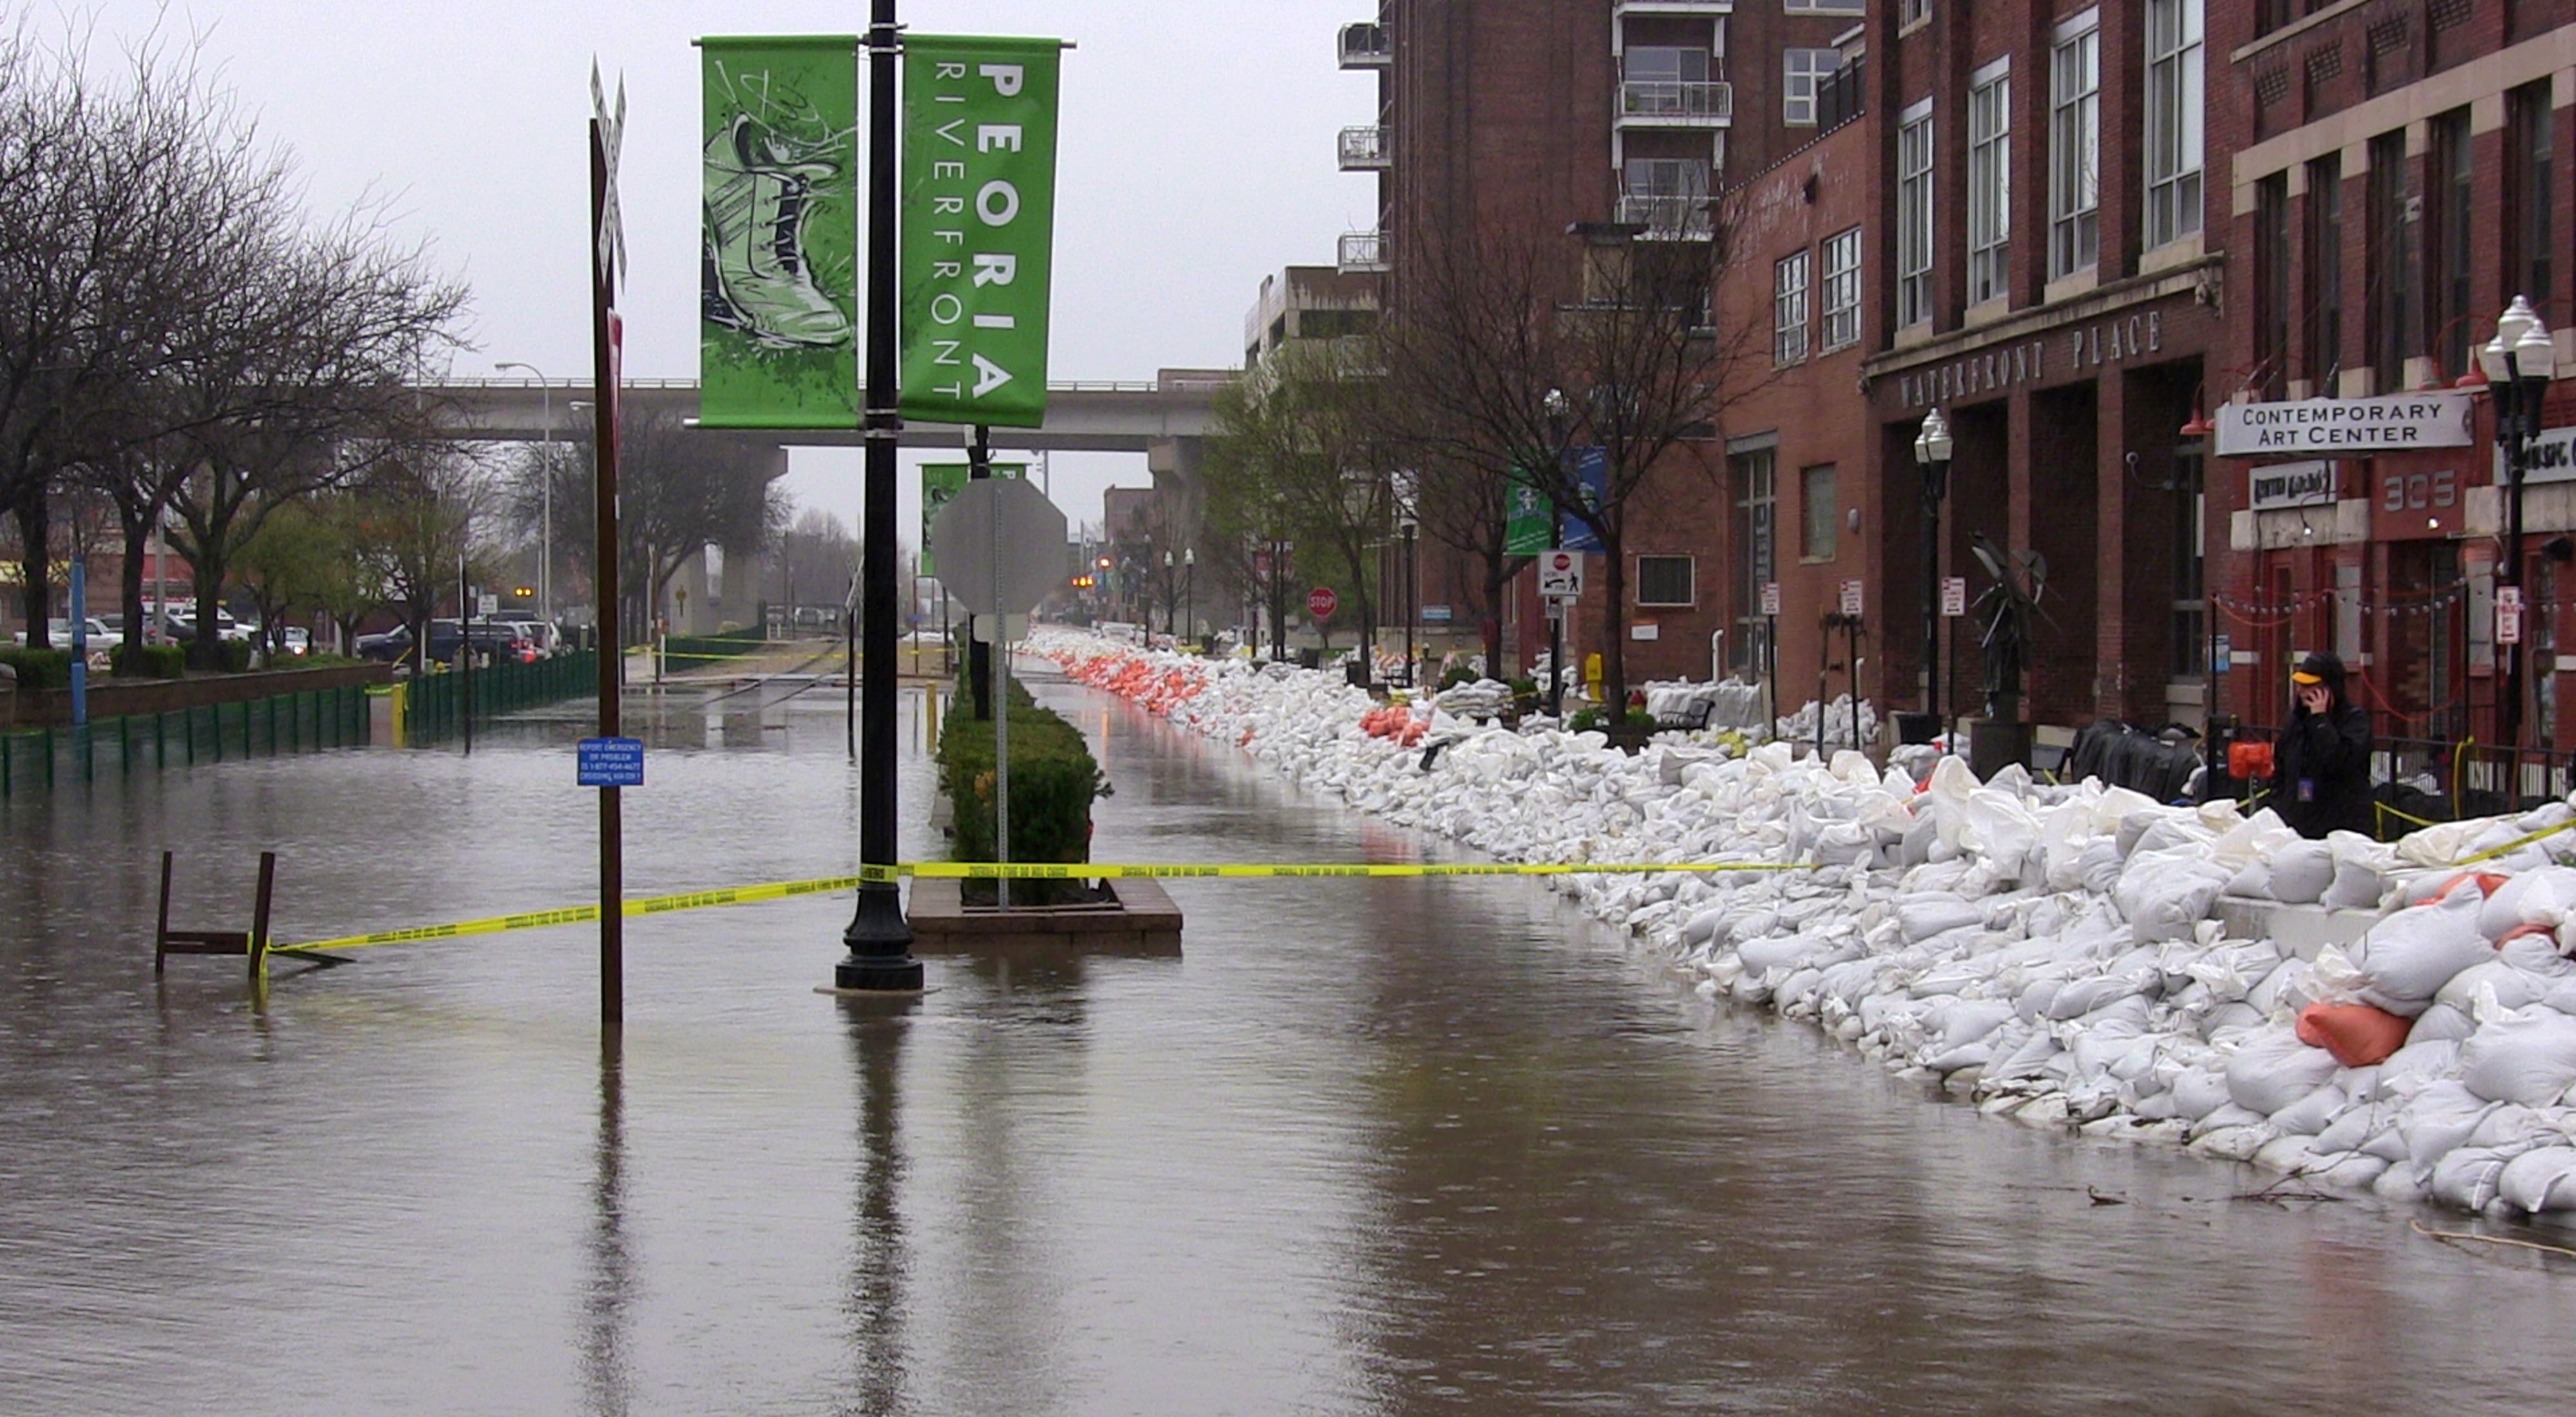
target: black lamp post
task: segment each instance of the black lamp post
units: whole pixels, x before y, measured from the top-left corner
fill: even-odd
[[[1925,530],[1925,650],[1924,709],[1927,714],[1938,716],[1939,661],[1940,517],[1947,486],[1954,441],[1941,410],[1936,406],[1926,414],[1913,449],[1921,472]]]
[[[1408,688],[1418,687],[1417,678],[1418,659],[1415,640],[1415,626],[1419,618],[1418,583],[1415,555],[1418,526],[1414,517],[1408,512],[1401,524],[1405,586],[1406,684]]]
[[[2506,508],[2507,526],[2501,582],[2518,590],[2522,588],[2524,500],[2532,443],[2541,430],[2541,405],[2556,370],[2556,343],[2526,298],[2517,295],[2498,319],[2494,338],[2478,352],[2480,365],[2496,402],[2496,437],[2501,446],[2510,487]],[[2525,687],[2524,654],[2519,642],[2510,649],[2506,663],[2506,693],[2499,735],[2510,750],[2520,751]],[[2519,781],[2509,781],[2507,791],[2519,799]]]
[[[1192,639],[1197,640],[1195,617],[1195,557],[1194,546],[1183,550],[1184,588],[1184,623],[1190,624],[1193,632]]]
[[[1163,585],[1166,615],[1166,636],[1173,638],[1177,644],[1175,618],[1177,594],[1174,554],[1166,549],[1162,554],[1164,572]]]

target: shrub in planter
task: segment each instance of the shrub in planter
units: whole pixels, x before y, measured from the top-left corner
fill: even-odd
[[[119,646],[111,655],[112,672],[122,676],[162,679],[176,679],[183,676],[186,652],[185,647],[177,644],[140,644],[128,643]]]
[[[250,642],[238,640],[224,640],[217,643],[217,655],[219,668],[226,673],[244,673],[250,669],[254,646]]]
[[[1010,692],[1010,860],[1017,862],[1078,862],[1088,860],[1091,804],[1111,791],[1080,732],[1052,711],[1041,708],[1015,683]],[[962,860],[989,861],[997,858],[994,809],[997,778],[992,722],[977,720],[961,707],[944,724],[939,750],[941,785],[952,803],[955,857]],[[1086,894],[1080,881],[1015,882],[1014,902],[1041,904],[1082,898]]]
[[[1474,671],[1465,665],[1454,665],[1440,676],[1439,687],[1444,689],[1475,682],[1478,677]]]
[[[10,664],[16,671],[17,687],[22,690],[61,689],[70,686],[71,651],[60,649],[37,650],[20,646],[0,646],[0,663]]]

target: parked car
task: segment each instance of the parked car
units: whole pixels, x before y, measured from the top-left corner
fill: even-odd
[[[534,643],[512,623],[475,621],[470,638],[479,653],[495,662],[533,662],[540,657]],[[394,663],[412,657],[413,645],[409,626],[401,626],[390,632],[359,637],[355,648],[360,658]],[[427,648],[430,662],[441,664],[453,663],[464,638],[455,619],[432,620]]]
[[[302,627],[287,627],[282,631],[283,649],[286,654],[299,657],[309,655],[312,649],[311,634],[309,630]]]
[[[101,617],[85,617],[87,649],[95,655],[111,651],[123,643],[124,635],[110,628]],[[55,649],[69,649],[72,640],[71,623],[67,618],[53,618],[48,621],[49,644]],[[19,631],[13,637],[16,643],[22,646],[29,640],[25,631]]]

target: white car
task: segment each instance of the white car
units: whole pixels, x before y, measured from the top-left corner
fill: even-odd
[[[102,618],[86,616],[86,646],[92,653],[105,653],[122,645],[124,636],[110,628]],[[71,622],[64,618],[55,618],[48,621],[49,643],[54,649],[69,649],[72,640]],[[24,646],[28,640],[27,634],[21,630],[12,637],[18,645]]]

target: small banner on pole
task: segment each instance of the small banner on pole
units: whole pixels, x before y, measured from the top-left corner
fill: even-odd
[[[843,36],[703,38],[701,427],[750,429],[850,429],[859,423],[856,331],[858,254],[857,39]]]
[[[936,578],[939,574],[932,548],[931,529],[939,513],[970,481],[970,463],[926,463],[921,466],[921,518],[917,575]],[[994,476],[1016,478],[1025,476],[1026,463],[994,462],[989,465]]]
[[[1053,39],[912,35],[905,37],[900,412],[907,421],[1037,428],[1045,417],[1061,41]]]

